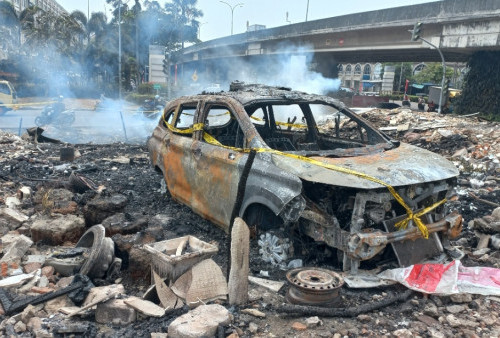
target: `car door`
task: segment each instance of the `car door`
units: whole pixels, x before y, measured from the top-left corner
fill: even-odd
[[[235,200],[241,170],[248,155],[230,148],[230,147],[241,148],[245,142],[245,137],[235,113],[235,107],[231,104],[212,101],[208,101],[204,104],[203,114],[198,122],[204,125],[203,131],[198,131],[193,146],[193,152],[196,168],[196,181],[193,186],[193,206],[203,216],[227,230]]]
[[[165,180],[169,191],[173,198],[187,205],[192,205],[193,195],[193,188],[196,183],[196,165],[192,150],[193,142],[193,132],[189,130],[193,127],[196,115],[201,106],[201,102],[197,101],[181,103],[174,109],[166,114],[165,118],[168,124],[175,127],[168,131],[164,139],[163,164]]]

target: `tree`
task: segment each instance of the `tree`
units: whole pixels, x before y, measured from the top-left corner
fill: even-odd
[[[443,68],[441,63],[428,63],[425,68],[414,76],[414,82],[419,83],[430,83],[441,84],[443,73]],[[449,67],[446,67],[446,78],[451,78],[453,75],[453,69]]]
[[[4,1],[0,1],[0,46],[2,46],[4,50],[12,50],[16,46],[20,45],[20,24],[19,19],[15,10],[13,6],[10,2]]]
[[[469,71],[465,76],[465,84],[462,93],[453,103],[453,110],[459,114],[471,114],[479,112],[484,116],[500,121],[500,64],[498,61],[500,58],[500,52],[494,51],[482,51],[472,55],[468,62]]]
[[[88,31],[88,19],[86,15],[82,12],[78,10],[74,10],[70,15],[70,16],[74,21],[80,25],[82,33],[86,38],[87,40],[87,45],[88,43],[89,36]]]
[[[184,42],[198,42],[198,35],[199,21],[195,20],[203,16],[203,12],[196,8],[197,0],[172,0],[172,3],[165,3],[165,10],[173,19],[175,28],[178,32],[179,39],[181,44],[181,48],[184,48]]]

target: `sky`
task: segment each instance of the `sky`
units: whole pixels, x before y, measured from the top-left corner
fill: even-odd
[[[436,0],[327,0],[225,0],[228,5],[216,0],[198,0],[198,8],[202,10],[204,14],[200,20],[200,39],[204,41],[231,35],[231,10],[229,5],[243,4],[234,8],[233,14],[233,31],[235,35],[246,31],[247,22],[251,25],[257,24],[264,25],[268,28],[306,21],[307,2],[309,2],[308,13],[307,17],[308,21],[349,14],[381,9],[426,3]],[[90,9],[90,13],[95,12],[105,12],[110,17],[111,6],[107,4],[105,0],[57,0],[68,12],[79,10],[85,13]],[[122,0],[132,6],[135,0]],[[167,0],[158,0],[163,5]],[[288,12],[288,22],[286,21]]]

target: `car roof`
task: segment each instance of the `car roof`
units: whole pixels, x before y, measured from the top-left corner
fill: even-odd
[[[243,82],[236,81],[231,83],[229,91],[225,92],[202,92],[201,94],[189,97],[190,99],[194,99],[208,96],[221,98],[224,97],[229,97],[238,101],[244,106],[272,101],[276,102],[299,103],[307,102],[310,103],[324,103],[331,104],[340,109],[345,108],[345,105],[340,101],[327,96],[307,93],[293,90],[287,87],[271,86],[260,84],[246,84]]]

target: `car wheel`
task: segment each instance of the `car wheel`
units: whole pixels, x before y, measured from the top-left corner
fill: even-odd
[[[36,117],[34,121],[37,126],[39,127],[43,125],[44,123],[43,124],[43,119],[40,117]]]

